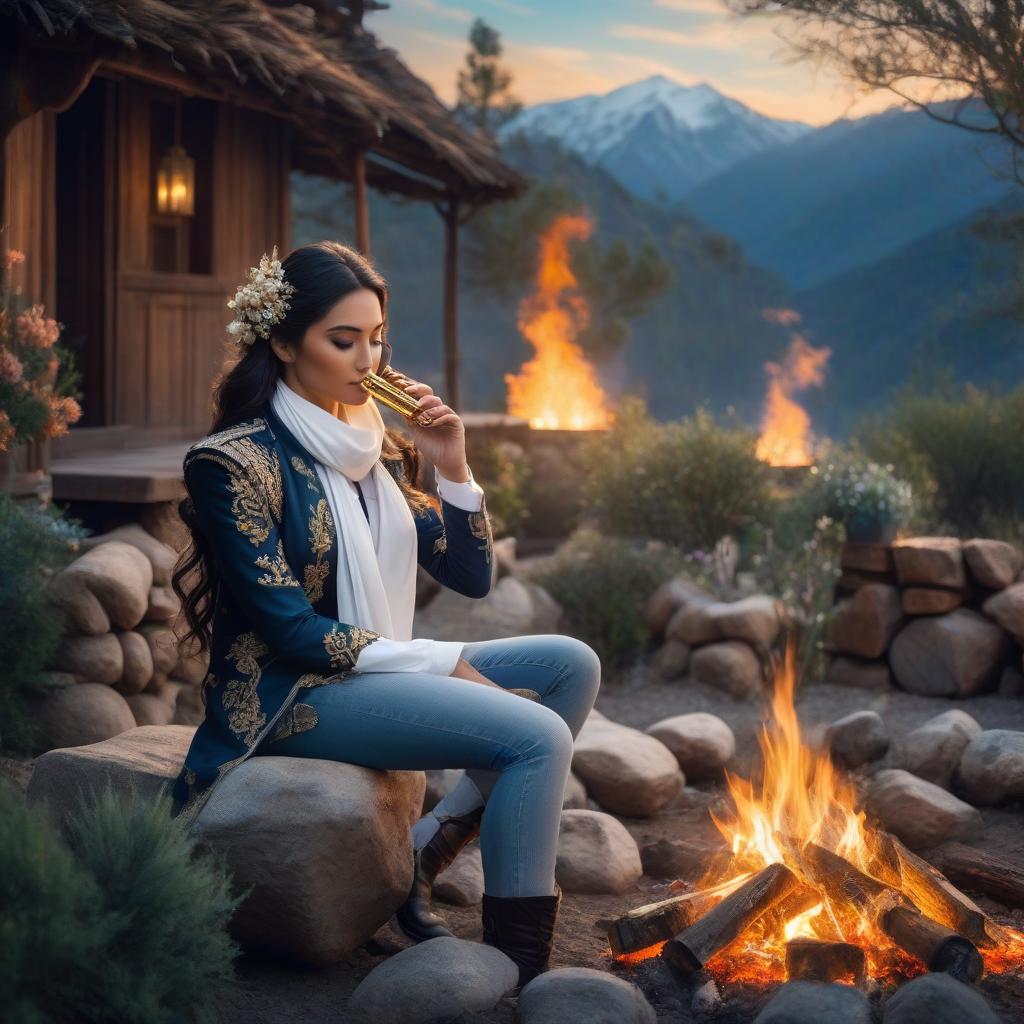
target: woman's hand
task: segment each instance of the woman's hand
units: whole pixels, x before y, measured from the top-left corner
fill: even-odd
[[[465,444],[465,427],[459,415],[442,401],[427,384],[416,382],[403,387],[406,393],[419,400],[419,409],[430,417],[431,423],[426,428],[410,420],[408,424],[414,442],[418,450],[437,467],[443,477],[462,483],[469,478]]]
[[[498,689],[504,689],[481,674],[467,661],[460,657],[457,662],[455,667],[451,673],[451,677],[463,679]]]

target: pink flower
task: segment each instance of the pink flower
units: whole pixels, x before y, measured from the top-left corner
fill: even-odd
[[[0,347],[0,381],[12,384],[18,383],[22,380],[23,374],[23,367],[21,361],[11,352],[7,348]]]
[[[18,339],[21,344],[31,347],[43,349],[52,347],[58,339],[60,331],[56,321],[44,316],[44,307],[37,303],[16,317],[16,323]]]
[[[5,261],[5,269],[9,270],[14,266],[24,263],[25,257],[24,253],[15,249],[9,249]]]

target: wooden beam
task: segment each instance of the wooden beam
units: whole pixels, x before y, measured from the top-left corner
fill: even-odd
[[[371,256],[370,245],[369,217],[366,181],[366,168],[365,151],[357,148],[354,159],[352,183],[353,191],[356,239],[356,246],[361,253],[368,258]]]

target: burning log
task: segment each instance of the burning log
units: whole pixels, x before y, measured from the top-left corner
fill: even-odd
[[[828,941],[807,937],[799,937],[788,941],[786,948],[786,967],[788,979],[826,982],[845,981],[850,978],[855,986],[862,987],[866,979],[866,964],[864,950],[851,943]]]
[[[841,857],[813,843],[809,843],[797,852],[801,867],[812,881],[835,898],[848,900],[874,920],[877,925],[905,951],[923,961],[930,970],[948,973],[962,981],[973,983],[981,978],[983,962],[973,942],[927,917],[903,894],[880,881],[865,874]]]
[[[671,938],[692,923],[713,906],[718,897],[715,890],[702,890],[636,908],[614,922],[608,931],[608,939],[611,950],[616,956],[637,951]]]
[[[983,893],[1009,906],[1024,907],[1024,873],[1018,865],[1004,859],[958,843],[946,843],[933,852],[938,869],[958,884],[963,885]]]
[[[797,877],[783,864],[773,863],[760,871],[683,931],[667,941],[661,954],[664,959],[689,975],[701,969],[712,956],[726,946],[754,921],[792,893],[799,884]]]
[[[1006,930],[994,922],[968,897],[958,889],[939,871],[929,863],[909,850],[895,837],[887,833],[877,833],[876,859],[872,866],[875,873],[886,882],[906,892],[920,910],[934,920],[952,929],[980,947],[991,948],[1005,943],[1008,938]]]

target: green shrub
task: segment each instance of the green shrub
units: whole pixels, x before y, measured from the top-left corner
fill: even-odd
[[[0,748],[12,752],[27,752],[31,750],[33,727],[26,708],[26,699],[47,690],[44,671],[59,643],[64,627],[64,618],[46,599],[45,588],[49,578],[72,560],[84,533],[75,523],[61,518],[54,509],[42,511],[24,506],[5,495],[0,497],[0,568],[0,665]]]
[[[213,998],[216,988],[232,980],[232,961],[239,951],[227,934],[228,921],[242,897],[231,898],[224,866],[203,855],[194,855],[194,844],[180,823],[170,818],[170,798],[120,797],[108,788],[84,799],[69,829],[69,844],[43,808],[26,806],[22,797],[8,787],[0,787],[0,871],[4,912],[0,922],[0,988],[5,994],[5,1018],[16,1024],[71,1021],[110,1024],[202,1024],[216,1020]]]
[[[613,429],[588,441],[582,455],[586,473],[584,500],[586,510],[601,528],[618,536],[654,538],[684,550],[711,550],[723,536],[737,534],[765,515],[770,507],[768,467],[756,457],[756,434],[741,425],[721,426],[705,410],[680,421],[661,424],[649,419],[644,401],[633,397],[622,402]]]
[[[662,544],[640,546],[636,543],[620,538],[608,537],[591,528],[580,528],[563,544],[541,572],[534,575],[535,580],[547,589],[562,606],[573,634],[591,646],[609,669],[622,668],[642,652],[651,636],[642,613],[647,599],[659,585],[682,569],[684,560],[679,552]]]
[[[886,413],[862,425],[858,433],[866,451],[875,458],[894,465],[899,475],[911,482],[919,496],[925,498],[930,530],[969,535],[1020,537],[1024,520],[1024,459],[1021,455],[1021,438],[1024,434],[1024,384],[1003,395],[991,394],[968,385],[962,395],[902,395]]]
[[[531,475],[528,462],[520,446],[504,442],[493,442],[474,457],[474,476],[486,491],[488,512],[491,518],[495,538],[507,535],[518,536],[529,514],[528,501],[528,490]]]

